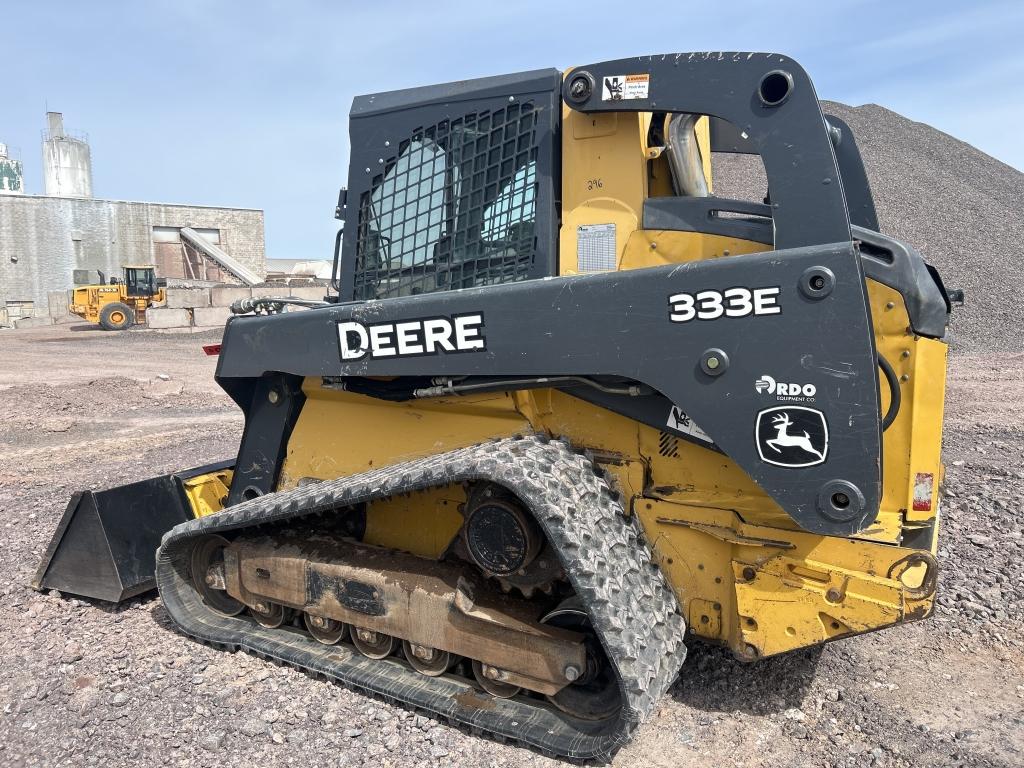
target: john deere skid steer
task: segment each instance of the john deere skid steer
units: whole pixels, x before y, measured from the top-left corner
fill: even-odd
[[[687,634],[724,646],[749,661],[924,617],[934,599],[948,297],[936,272],[909,246],[881,234],[856,141],[843,121],[823,113],[809,78],[795,61],[772,53],[699,53],[625,59],[560,71],[543,70],[358,97],[351,111],[351,164],[335,258],[339,300],[302,312],[279,312],[286,299],[249,299],[226,327],[216,377],[246,417],[236,460],[74,498],[41,566],[35,584],[116,601],[154,586],[182,633],[217,647],[246,650],[551,753],[577,758],[606,757],[642,722],[682,668]],[[758,155],[768,178],[763,202],[715,197],[710,168],[723,153]]]

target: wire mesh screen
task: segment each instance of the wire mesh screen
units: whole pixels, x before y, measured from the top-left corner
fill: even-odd
[[[383,171],[360,198],[354,297],[358,299],[386,298],[526,279],[538,248],[535,234],[537,181],[536,110],[531,102],[511,103],[500,109],[473,113],[415,131],[383,165]]]

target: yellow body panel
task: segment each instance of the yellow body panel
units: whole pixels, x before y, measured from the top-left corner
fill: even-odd
[[[324,388],[318,379],[306,379],[303,386],[306,401],[289,443],[280,481],[281,488],[293,487],[304,477],[323,479],[341,477],[482,442],[490,438],[514,435],[528,428],[528,422],[515,409],[513,397],[504,393],[403,403],[391,402]]]
[[[458,533],[463,521],[459,508],[466,498],[462,488],[457,486],[448,486],[443,488],[429,489],[420,493],[374,501],[367,505],[364,539],[377,545],[409,552],[423,557],[436,558],[443,552]],[[416,526],[408,524],[411,519],[416,519]]]
[[[308,399],[291,434],[279,488],[294,487],[303,478],[330,479],[515,434],[538,433],[565,439],[591,452],[596,462],[608,470],[625,500],[627,512],[638,518],[657,561],[678,597],[693,633],[730,647],[740,658],[754,659],[925,616],[930,611],[934,594],[938,494],[946,344],[912,335],[903,299],[896,291],[872,282],[868,288],[878,351],[891,363],[900,379],[902,405],[897,418],[884,435],[883,497],[877,522],[856,538],[825,537],[804,532],[728,457],[551,389],[392,403],[323,387],[319,379],[306,379],[303,389]],[[565,109],[562,133],[562,227],[560,237],[560,273],[577,274],[577,227],[589,224],[616,225],[616,269],[635,269],[767,250],[763,244],[706,234],[641,230],[639,224],[645,197],[672,193],[665,159],[646,145],[650,115],[628,113],[588,115]],[[429,557],[439,557],[458,533],[464,489],[453,486],[372,503],[368,506],[365,540]],[[697,125],[707,178],[711,180],[706,120]],[[889,406],[889,393],[884,378],[880,382],[882,414]]]

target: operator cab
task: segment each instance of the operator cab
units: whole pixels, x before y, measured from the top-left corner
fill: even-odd
[[[151,297],[156,294],[158,289],[154,265],[129,265],[124,267],[124,282],[128,296]]]

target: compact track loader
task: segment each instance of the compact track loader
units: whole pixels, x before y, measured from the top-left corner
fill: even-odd
[[[226,327],[216,377],[246,416],[245,432],[235,460],[74,498],[40,568],[35,585],[117,600],[150,588],[155,584],[170,616],[185,634],[220,648],[247,650],[538,749],[575,758],[605,757],[628,739],[681,669],[686,635],[722,645],[749,661],[928,616],[934,600],[948,299],[938,275],[914,249],[881,233],[854,135],[839,118],[823,114],[811,82],[796,61],[773,53],[698,53],[603,62],[564,72],[545,70],[358,97],[352,106],[350,180],[339,201],[335,263],[340,300],[301,312],[278,312],[285,299],[248,299]],[[725,153],[759,155],[768,180],[764,202],[715,197],[711,165]]]

